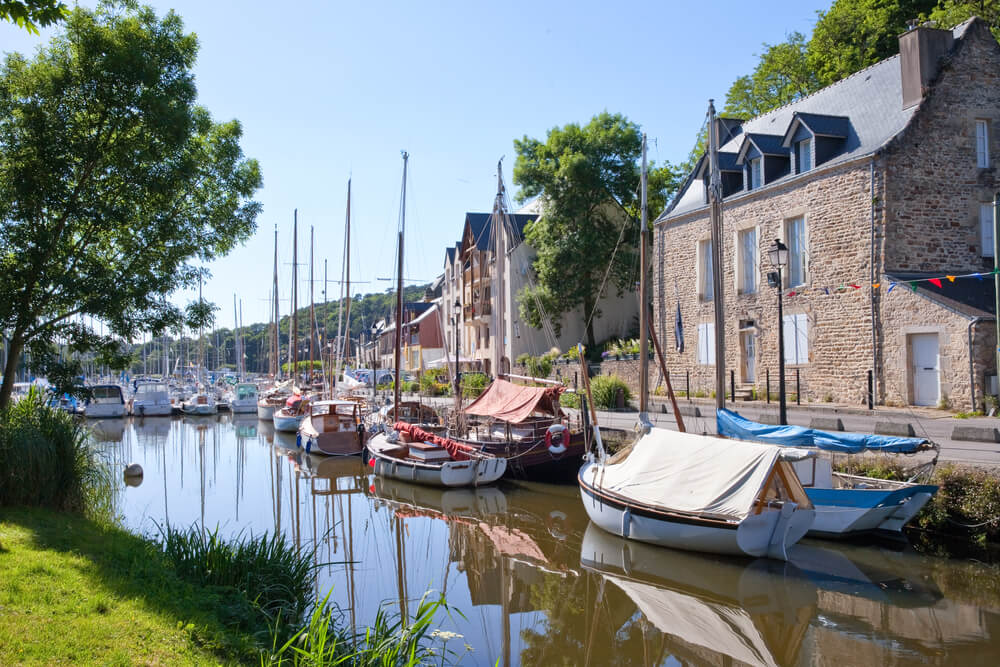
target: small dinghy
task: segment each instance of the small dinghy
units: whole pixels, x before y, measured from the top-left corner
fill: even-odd
[[[372,455],[371,463],[377,475],[425,485],[444,487],[472,487],[493,483],[501,477],[506,469],[507,461],[460,442],[432,434],[406,422],[396,422],[391,431],[377,435],[370,439],[368,445]]]
[[[293,433],[297,432],[305,419],[309,411],[309,399],[299,394],[294,394],[286,399],[285,406],[279,410],[274,411],[273,416],[273,423],[276,431]]]
[[[603,450],[598,460],[585,463],[578,476],[583,502],[590,519],[601,528],[618,536],[661,546],[711,553],[787,559],[786,549],[803,537],[812,524],[815,512],[789,461],[812,455],[807,452],[764,445],[733,447],[731,442],[719,438],[653,428],[625,452],[604,462]]]

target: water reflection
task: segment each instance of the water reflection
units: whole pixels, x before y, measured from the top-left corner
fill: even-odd
[[[811,542],[796,546],[789,562],[730,560],[665,550],[616,538],[590,526],[575,487],[522,484],[476,489],[437,490],[374,477],[360,459],[315,457],[295,450],[293,434],[275,433],[271,424],[240,416],[116,419],[122,431],[102,432],[103,446],[116,463],[137,462],[145,468],[145,483],[121,491],[122,512],[129,527],[148,532],[168,522],[183,528],[196,523],[228,535],[277,531],[314,552],[317,595],[329,592],[352,628],[363,626],[383,603],[410,615],[427,589],[442,591],[463,616],[441,619],[441,626],[464,635],[450,648],[461,653],[466,642],[474,649],[461,664],[544,665],[759,664],[763,665],[1000,663],[1000,588],[994,570],[905,553]]]

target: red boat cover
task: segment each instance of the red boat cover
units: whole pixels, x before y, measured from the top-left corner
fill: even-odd
[[[398,432],[406,432],[414,439],[418,441],[431,443],[442,447],[448,451],[453,460],[460,461],[470,459],[469,452],[475,453],[480,451],[476,448],[466,444],[430,433],[406,422],[397,422],[393,425],[393,429]]]
[[[516,385],[504,380],[497,379],[492,382],[483,393],[474,402],[464,409],[465,414],[469,414],[492,417],[512,423],[524,422],[534,411],[556,416],[556,404],[559,396],[566,388],[562,386],[542,387],[532,387]]]
[[[294,394],[287,398],[285,404],[288,407],[292,407],[296,406],[300,402],[301,402],[303,397],[299,394]]]

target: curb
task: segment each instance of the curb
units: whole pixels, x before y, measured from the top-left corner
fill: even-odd
[[[874,434],[904,437],[915,437],[916,433],[912,424],[905,422],[876,421],[874,429]]]
[[[965,426],[955,426],[952,432],[951,439],[956,440],[984,442],[995,443],[1000,441],[1000,432],[995,428],[987,427]]]

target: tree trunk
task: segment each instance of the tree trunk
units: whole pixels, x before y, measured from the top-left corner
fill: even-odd
[[[13,336],[8,343],[7,356],[7,362],[3,372],[3,381],[0,387],[0,410],[5,409],[10,402],[14,382],[16,381],[16,370],[23,350],[24,344],[23,332],[19,332],[15,331]]]

